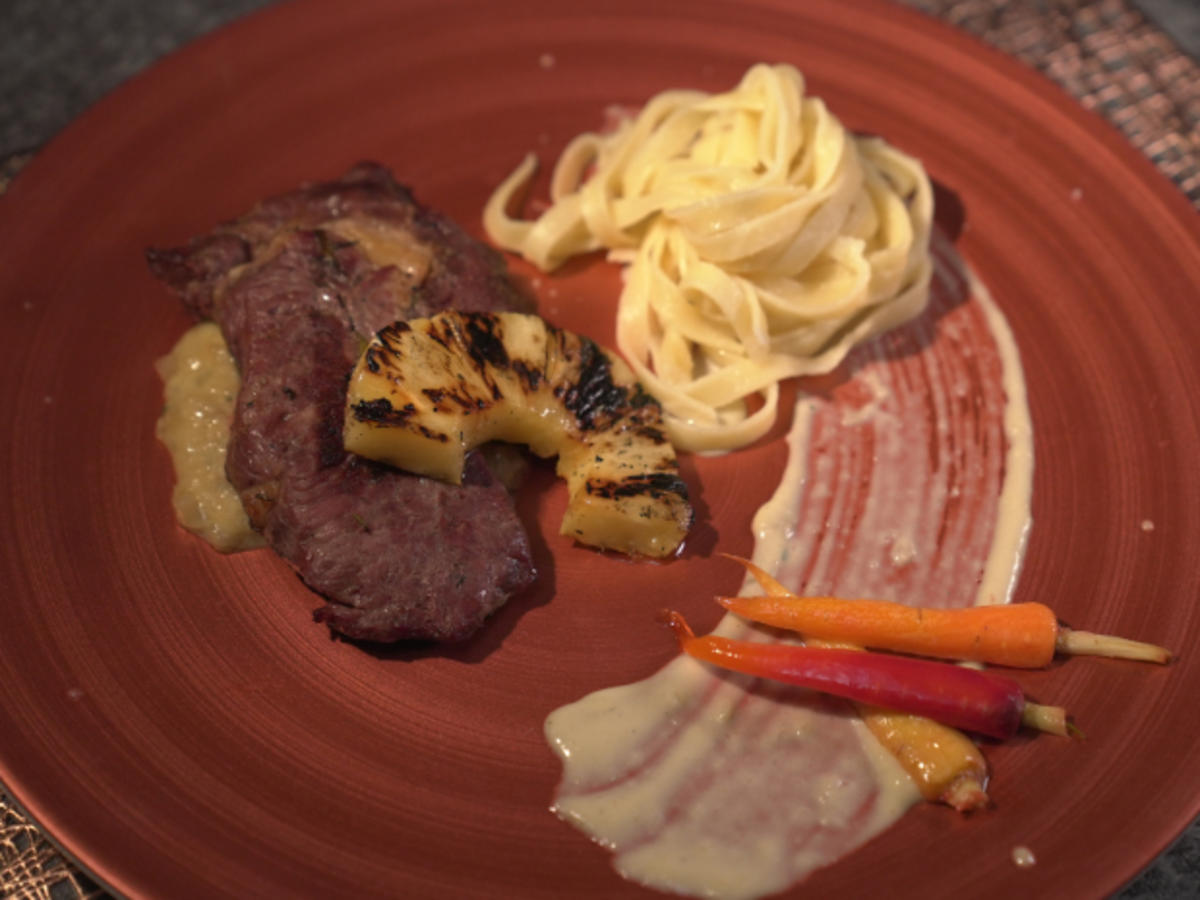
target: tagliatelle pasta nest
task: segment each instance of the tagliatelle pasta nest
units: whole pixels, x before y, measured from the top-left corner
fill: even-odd
[[[531,179],[537,162],[530,154],[494,192],[484,211],[484,226],[492,241],[549,272],[574,255],[607,248],[610,259],[628,265],[618,309],[617,345],[647,390],[661,401],[670,438],[681,449],[718,452],[747,445],[767,432],[776,418],[780,380],[833,370],[852,347],[917,315],[926,305],[932,268],[928,245],[933,212],[932,186],[920,162],[876,138],[851,135],[819,98],[806,96],[803,75],[791,65],[752,66],[734,89],[722,95],[676,89],[659,94],[608,134],[582,133],[569,144],[556,163],[550,187],[551,206],[535,220],[515,219],[507,212],[517,192]]]

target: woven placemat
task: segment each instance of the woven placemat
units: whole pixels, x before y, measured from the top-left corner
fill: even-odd
[[[903,0],[910,5],[961,28],[1044,73],[1084,105],[1108,119],[1200,208],[1200,66],[1125,0],[951,0]],[[70,864],[55,847],[0,791],[0,896],[9,900],[72,900],[107,896],[96,884]],[[25,153],[0,162],[0,194],[33,154]],[[1151,894],[1133,885],[1130,893]]]
[[[905,0],[908,4],[967,31],[1042,72],[1088,108],[1108,119],[1200,208],[1200,66],[1126,0]]]
[[[0,897],[10,900],[74,900],[78,898],[105,898],[109,895],[62,857],[57,849],[45,838],[40,830],[12,806],[7,795],[0,791]]]

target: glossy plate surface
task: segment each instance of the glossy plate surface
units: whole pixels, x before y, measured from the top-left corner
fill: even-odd
[[[169,506],[170,462],[152,433],[162,394],[152,366],[189,323],[141,262],[143,247],[180,242],[265,196],[375,157],[477,235],[482,201],[527,149],[549,158],[576,132],[599,125],[608,103],[636,104],[665,87],[727,88],[756,60],[792,62],[851,128],[878,133],[921,157],[966,216],[958,246],[1010,319],[1026,369],[1036,439],[1035,524],[1018,598],[1048,600],[1067,621],[1171,644],[1183,657],[1168,669],[1102,662],[1029,676],[1026,686],[1070,707],[1089,734],[1086,743],[1018,740],[992,750],[994,810],[967,820],[928,806],[808,883],[813,896],[866,896],[882,882],[898,897],[1106,894],[1134,875],[1200,811],[1200,722],[1191,711],[1199,691],[1200,378],[1195,355],[1200,343],[1200,230],[1192,207],[1113,131],[1021,66],[910,10],[878,2],[563,2],[330,4],[313,0],[275,7],[187,48],[101,102],[35,159],[0,203],[0,424],[0,530],[0,776],[24,807],[100,878],[123,893],[181,896],[313,894],[480,897],[649,896],[610,871],[608,854],[546,811],[560,770],[540,731],[547,712],[596,688],[648,676],[674,653],[650,617],[665,596],[704,626],[716,619],[709,596],[737,586],[739,574],[710,554],[750,551],[749,516],[774,487],[784,455],[779,437],[726,459],[688,461],[702,520],[683,560],[655,567],[607,559],[566,545],[555,534],[564,496],[548,477],[521,496],[543,575],[536,590],[506,608],[474,642],[447,652],[370,652],[333,640],[309,618],[317,601],[267,552],[223,558],[174,527]],[[535,283],[546,316],[609,341],[618,274],[599,261]],[[1033,848],[1040,864],[1019,870],[1009,856],[1017,844]]]

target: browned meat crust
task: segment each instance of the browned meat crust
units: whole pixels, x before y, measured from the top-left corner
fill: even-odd
[[[461,487],[416,477],[345,454],[341,438],[345,383],[363,340],[395,319],[429,315],[445,308],[485,311],[529,308],[506,277],[500,257],[441,216],[423,207],[380,166],[361,163],[337,181],[313,185],[264,201],[246,215],[176,249],[147,251],[150,267],[198,317],[213,318],[222,329],[242,377],[226,469],[255,526],[310,587],[330,601],[314,614],[337,632],[355,639],[389,642],[404,639],[459,640],[473,633],[490,613],[531,583],[534,573],[528,541],[509,496],[481,459],[473,459]],[[426,270],[414,273],[374,262],[363,247],[339,233],[338,224],[348,222],[404,233],[431,252]]]

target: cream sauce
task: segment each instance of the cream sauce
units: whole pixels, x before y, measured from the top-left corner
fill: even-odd
[[[156,426],[156,434],[171,454],[176,477],[172,500],[179,524],[224,553],[264,546],[263,538],[252,529],[237,492],[227,480],[225,472],[226,453],[239,383],[238,372],[218,327],[210,322],[191,327],[155,366],[164,384],[164,405]]]
[[[1013,848],[1011,854],[1012,862],[1019,868],[1030,868],[1036,865],[1037,860],[1035,855],[1031,849],[1024,845],[1020,845]]]
[[[947,606],[1006,601],[1016,580],[1030,519],[1032,436],[1019,359],[1010,331],[983,286],[971,277],[947,240],[933,241],[937,265],[930,311],[918,320],[856,352],[842,372],[817,384],[798,401],[788,439],[789,459],[778,489],[754,518],[755,561],[795,590]],[[661,890],[735,900],[778,892],[845,855],[899,818],[919,796],[910,779],[844,705],[798,690],[721,674],[683,656],[643,682],[603,690],[553,712],[545,723],[546,736],[565,767],[553,810],[614,852],[614,866],[627,878]],[[722,634],[770,639],[731,615],[716,629]]]

